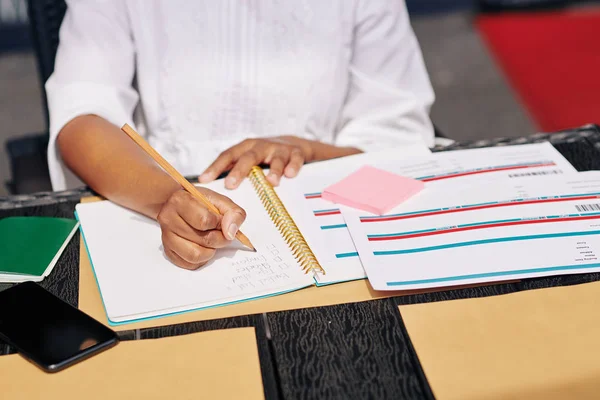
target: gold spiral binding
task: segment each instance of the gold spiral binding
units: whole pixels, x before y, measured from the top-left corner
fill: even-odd
[[[254,187],[264,207],[277,228],[286,242],[305,273],[311,272],[315,273],[319,272],[325,275],[325,271],[319,263],[303,236],[273,188],[266,178],[261,168],[255,165],[252,169],[249,175],[249,179]]]

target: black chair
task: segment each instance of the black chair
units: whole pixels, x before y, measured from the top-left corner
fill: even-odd
[[[59,42],[59,30],[67,8],[66,4],[64,0],[28,0],[28,14],[32,38],[37,58],[38,70],[42,87],[47,80],[51,75],[54,69],[55,58]],[[42,93],[46,123],[48,123],[48,114],[45,90],[42,90]]]
[[[42,95],[43,109],[45,114],[46,128],[45,132],[29,134],[7,141],[6,146],[13,180],[7,183],[7,189],[14,194],[20,194],[40,191],[51,190],[50,179],[47,164],[48,127],[49,123],[46,94],[43,86],[54,70],[54,62],[59,40],[59,29],[66,10],[66,4],[64,0],[28,0],[27,5],[31,37],[36,56]]]

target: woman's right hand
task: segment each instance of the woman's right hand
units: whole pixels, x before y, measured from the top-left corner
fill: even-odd
[[[184,269],[194,270],[205,264],[215,255],[216,249],[224,247],[231,243],[246,217],[245,211],[228,198],[208,189],[197,188],[213,204],[219,209],[221,216],[217,216],[210,211],[198,200],[183,189],[174,192],[162,207],[157,217],[162,231],[162,240],[166,256],[176,265]]]

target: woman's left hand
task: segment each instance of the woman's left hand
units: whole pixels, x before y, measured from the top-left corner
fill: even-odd
[[[226,171],[231,170],[224,182],[227,189],[236,189],[246,176],[247,177],[252,167],[261,164],[267,164],[271,167],[267,178],[272,185],[277,186],[283,174],[289,178],[296,176],[304,163],[312,160],[314,154],[312,141],[291,136],[280,136],[271,138],[247,139],[223,152],[218,157],[204,172],[199,178],[200,183],[210,182]]]

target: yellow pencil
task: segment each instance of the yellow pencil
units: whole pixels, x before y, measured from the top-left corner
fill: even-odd
[[[132,128],[126,123],[121,129],[137,144],[176,181],[188,192],[197,199],[201,201],[210,211],[217,215],[221,215],[218,209],[201,193],[170,164],[153,148]],[[236,237],[243,245],[252,250],[256,251],[249,239],[240,231],[238,231]]]

